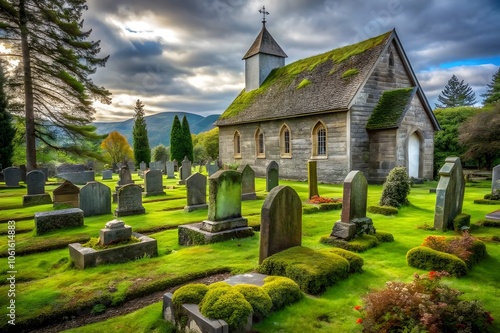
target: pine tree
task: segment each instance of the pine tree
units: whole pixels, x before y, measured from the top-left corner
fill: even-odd
[[[3,67],[2,63],[0,63],[0,166],[1,164],[0,171],[2,168],[6,168],[12,165],[12,159],[14,151],[14,147],[13,142],[16,132],[13,126],[12,121],[12,117],[8,111],[8,100],[4,88],[6,84],[6,78],[4,74]]]
[[[496,103],[500,101],[500,67],[494,75],[493,74],[492,82],[486,86],[488,87],[488,88],[486,93],[481,95],[484,99],[484,104],[487,105],[491,105]]]
[[[175,160],[180,163],[183,159],[185,155],[184,154],[185,151],[183,147],[183,135],[182,126],[180,121],[177,115],[175,115],[172,125],[170,137],[170,156],[172,161]]]
[[[188,156],[187,157],[192,163],[194,160],[194,150],[192,138],[188,121],[185,115],[183,117],[182,124],[183,144],[184,152],[184,156]]]
[[[151,151],[149,145],[146,120],[145,119],[144,104],[139,100],[137,99],[135,109],[134,107],[135,114],[134,118],[135,120],[133,128],[133,146],[135,162],[137,169],[141,162],[145,162],[148,167],[151,160]]]
[[[442,104],[436,104],[436,108],[444,108],[462,106],[470,106],[476,104],[476,99],[475,94],[472,89],[468,84],[464,84],[464,80],[460,81],[454,74],[450,79],[444,89],[438,97],[438,101]]]
[[[91,30],[83,31],[82,13],[87,9],[86,0],[31,0],[5,1],[1,0],[0,5],[0,35],[13,51],[10,57],[20,57],[21,75],[19,75],[17,96],[24,96],[24,110],[17,110],[25,121],[26,153],[26,165],[28,172],[36,167],[36,141],[56,150],[63,150],[78,156],[88,156],[99,157],[98,152],[89,148],[93,145],[84,143],[88,141],[99,141],[103,138],[95,133],[95,127],[90,125],[95,111],[92,105],[93,100],[97,99],[104,103],[110,103],[110,93],[105,89],[94,84],[89,77],[97,68],[105,65],[108,57],[101,58],[97,56],[100,51],[100,41],[88,41]]]

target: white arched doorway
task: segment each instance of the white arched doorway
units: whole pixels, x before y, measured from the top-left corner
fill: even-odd
[[[419,178],[420,153],[420,139],[416,132],[415,132],[410,135],[408,142],[408,174],[410,177]]]

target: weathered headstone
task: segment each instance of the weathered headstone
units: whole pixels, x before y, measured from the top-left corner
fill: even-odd
[[[186,179],[187,204],[184,208],[184,211],[189,212],[196,210],[205,209],[208,207],[206,201],[206,197],[207,177],[199,173],[195,173]]]
[[[84,216],[92,216],[110,214],[111,212],[111,189],[107,186],[101,183],[93,181],[95,182],[90,182],[83,186],[80,190],[79,201],[80,199],[80,209],[82,209],[84,213]]]
[[[19,168],[20,168],[21,176],[21,181],[25,183],[26,183],[27,170],[25,165],[20,165]]]
[[[117,198],[118,206],[115,210],[115,216],[119,217],[121,216],[136,215],[145,213],[145,209],[142,205],[142,188],[138,185],[133,184],[129,184],[121,187],[117,192]]]
[[[152,196],[165,194],[164,190],[163,189],[163,175],[161,171],[162,170],[149,170],[144,173],[145,196]]]
[[[120,167],[119,176],[119,180],[117,183],[118,186],[121,186],[130,184],[134,184],[134,183],[133,179],[132,181],[131,172],[127,165]]]
[[[140,164],[140,169],[141,171],[145,171],[146,169],[146,164],[143,160]]]
[[[188,177],[191,175],[191,163],[187,157],[188,156],[185,156],[183,162],[182,160],[182,165],[179,172],[180,172],[180,180],[178,183],[183,185]]]
[[[99,241],[100,245],[106,245],[115,244],[120,242],[129,240],[132,235],[132,227],[126,224],[120,220],[117,219],[110,221],[105,224],[105,228],[100,229],[100,234]]]
[[[279,185],[279,166],[277,162],[276,161],[272,161],[267,165],[266,172],[266,191],[269,192],[275,187]]]
[[[310,199],[314,196],[319,196],[318,186],[317,167],[317,161],[313,160],[309,160],[308,163],[308,179],[309,199]]]
[[[174,171],[175,173],[174,162],[172,161],[167,161],[166,164],[166,175],[167,179],[173,179],[175,178]]]
[[[70,207],[79,208],[79,197],[80,189],[75,185],[69,181],[66,180],[59,186],[53,191],[53,207],[57,207],[66,206]]]
[[[301,246],[302,228],[302,202],[295,190],[288,186],[277,186],[270,191],[264,202],[261,210],[260,245],[259,265],[265,259],[274,254],[295,246]]]
[[[206,169],[207,169],[208,176],[212,176],[215,172],[217,172],[219,168],[216,161],[212,161],[209,159],[206,165]]]
[[[465,188],[465,181],[460,159],[457,157],[447,157],[445,163],[439,171],[440,179],[436,191],[436,200],[434,220],[434,228],[443,231],[450,229],[454,229],[453,220],[456,216],[462,212],[462,207]]]
[[[492,171],[492,193],[495,191],[499,191],[500,193],[500,163],[499,165],[495,166]]]
[[[247,164],[243,168],[241,172],[242,174],[242,195],[241,193],[242,200],[254,200],[258,197],[256,197],[255,186],[255,173],[253,169]]]
[[[21,172],[20,168],[14,167],[10,167],[3,169],[4,179],[7,187],[19,187],[19,183],[21,180]]]
[[[103,170],[102,173],[102,180],[111,180],[112,178],[112,171],[110,170]]]
[[[40,170],[33,170],[27,174],[27,195],[23,196],[23,206],[32,206],[37,205],[48,204],[52,203],[50,195],[51,194],[45,193],[45,174]]]
[[[335,223],[330,237],[340,238],[346,240],[350,240],[358,234],[366,233],[374,235],[375,231],[371,218],[366,216],[367,200],[367,194],[368,184],[366,179],[362,172],[358,171],[351,171],[344,180],[343,191],[343,202],[342,207],[341,220]]]

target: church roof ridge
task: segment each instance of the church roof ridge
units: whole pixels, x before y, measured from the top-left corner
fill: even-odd
[[[261,53],[272,55],[285,58],[288,57],[266,28],[264,20],[263,25],[261,30],[259,34],[256,38],[251,46],[242,59],[247,59],[256,54]]]

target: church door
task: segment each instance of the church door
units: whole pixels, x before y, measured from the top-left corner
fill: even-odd
[[[419,178],[420,153],[420,141],[419,137],[416,133],[412,133],[409,139],[408,144],[408,173],[410,177]]]

